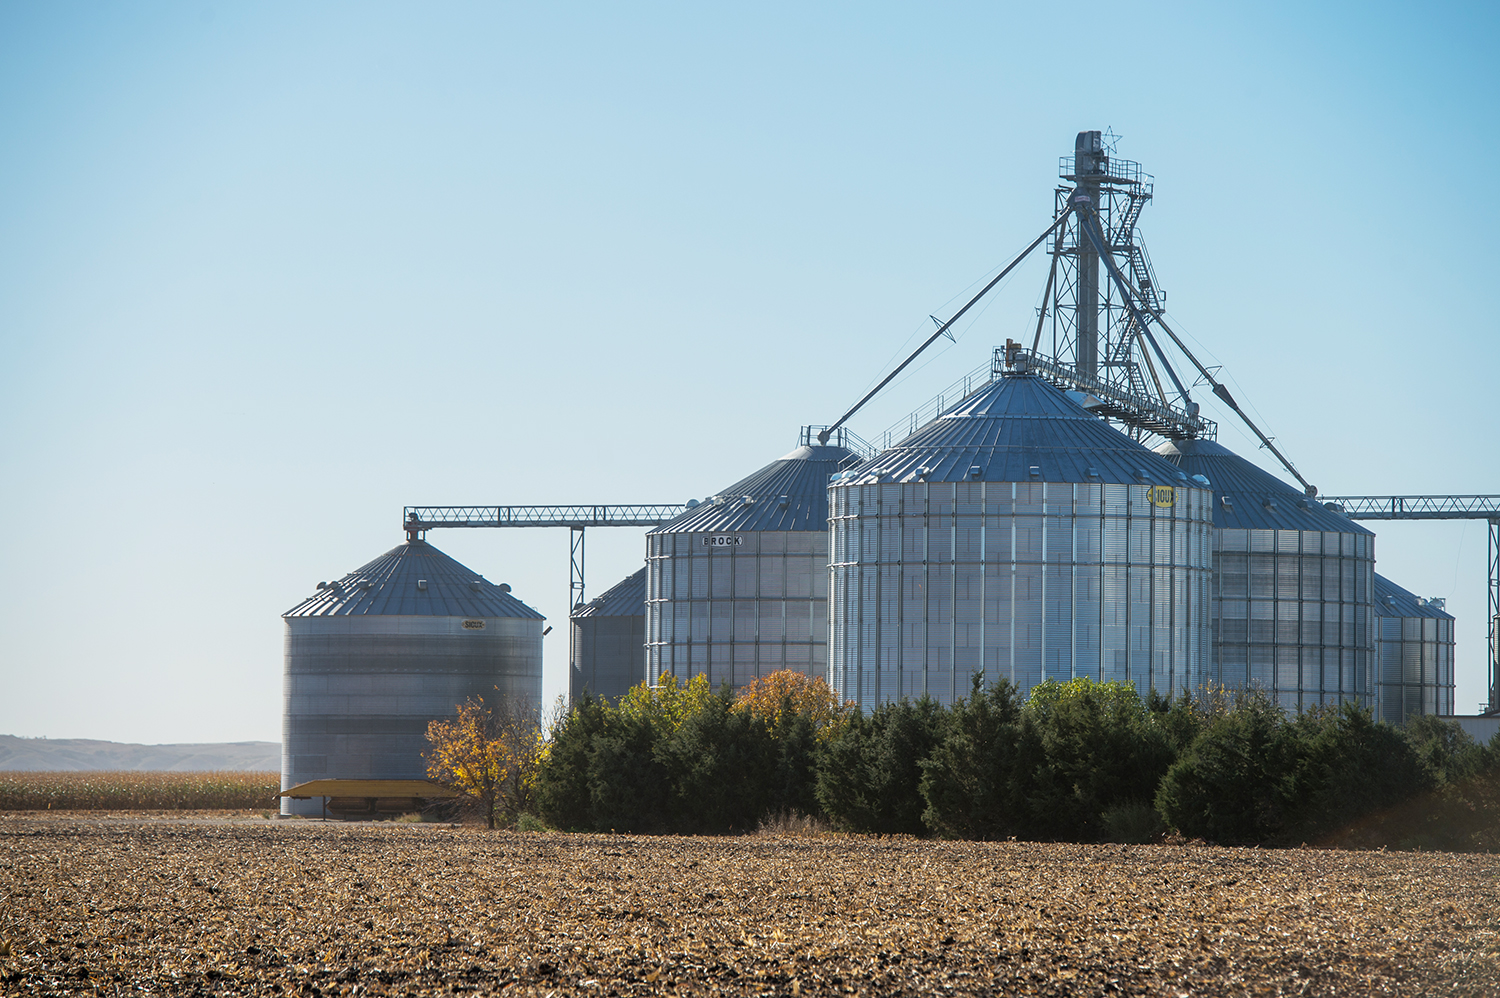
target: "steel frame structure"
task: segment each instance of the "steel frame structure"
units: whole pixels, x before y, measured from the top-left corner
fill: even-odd
[[[1486,626],[1488,645],[1486,714],[1500,713],[1500,690],[1496,687],[1500,676],[1500,495],[1409,495],[1405,496],[1367,496],[1325,497],[1324,501],[1353,520],[1487,520],[1487,551]]]
[[[585,603],[585,528],[590,527],[655,527],[682,514],[688,507],[683,504],[619,504],[615,505],[519,505],[497,506],[406,506],[403,510],[403,527],[409,540],[423,539],[427,530],[439,528],[475,528],[564,527],[570,529],[570,567],[569,602],[570,614]]]
[[[610,505],[413,506],[403,507],[403,528],[409,540],[424,539],[427,530],[439,528],[568,528],[570,559],[569,594],[569,615],[575,612],[585,604],[585,530],[589,527],[656,527],[680,515],[688,508],[685,504],[618,504]],[[573,629],[569,626],[570,663],[573,657]]]
[[[1065,219],[1054,243],[1047,290],[1030,353],[1044,353],[1057,363],[1070,366],[1080,378],[1103,383],[1118,393],[1165,400],[1167,396],[1145,351],[1137,352],[1140,320],[1149,324],[1151,315],[1161,312],[1165,301],[1135,224],[1153,195],[1153,178],[1138,163],[1101,153],[1097,157],[1067,156],[1060,158],[1059,175],[1072,186],[1059,185],[1054,192],[1054,219]],[[1073,209],[1079,194],[1089,197],[1109,252],[1124,263],[1124,269],[1146,310],[1133,310],[1113,281],[1101,276],[1101,260],[1084,230],[1088,216]],[[1050,346],[1041,351],[1044,332],[1050,331]]]

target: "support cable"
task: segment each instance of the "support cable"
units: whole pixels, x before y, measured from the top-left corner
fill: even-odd
[[[1051,256],[1051,264],[1047,281],[1042,298],[1042,306],[1039,313],[1036,330],[1031,348],[1033,354],[1037,353],[1049,306],[1053,299],[1057,270],[1065,232],[1059,231],[1057,236]],[[1056,312],[1055,306],[1053,312],[1055,318]]]
[[[1215,378],[1186,345],[1165,320],[1160,312],[1150,306],[1135,288],[1126,282],[1125,287],[1139,299],[1141,307],[1151,316],[1195,367],[1210,386],[1213,394],[1230,407],[1286,469],[1304,488],[1305,493],[1310,497],[1317,497],[1318,489],[1307,481],[1278,449],[1271,440],[1240,407],[1226,386]],[[1110,265],[1113,274],[1113,264],[1111,260]]]
[[[1140,332],[1144,335],[1169,375],[1185,406],[1192,406],[1189,393],[1176,374],[1168,359],[1138,312],[1136,298],[1129,293],[1129,286],[1120,273],[1102,237],[1096,216],[1091,205],[1086,211],[1080,210],[1081,227],[1088,237],[1099,257],[1105,262],[1107,270],[1119,289],[1132,318]],[[1095,225],[1089,226],[1091,220]]]
[[[819,445],[826,445],[830,435],[842,425],[907,367],[917,356],[943,334],[975,304],[991,290],[1067,219],[1068,211],[1060,216],[1019,255],[988,283],[956,313],[944,323],[906,359],[833,424],[818,433]]]

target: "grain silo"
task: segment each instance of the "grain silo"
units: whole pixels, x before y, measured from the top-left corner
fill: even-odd
[[[1445,610],[1443,599],[1422,599],[1378,573],[1374,575],[1376,638],[1376,710],[1378,719],[1398,724],[1420,714],[1452,715],[1454,711],[1454,617]]]
[[[1213,680],[1232,688],[1256,685],[1271,693],[1288,712],[1351,699],[1366,707],[1374,705],[1373,533],[1213,441],[1191,440],[1164,443],[1156,449],[1189,475],[1203,478],[1212,486],[1214,527]]]
[[[494,700],[498,693],[522,697],[540,711],[542,672],[542,615],[510,594],[508,585],[491,583],[422,540],[404,543],[335,582],[318,584],[318,592],[283,615],[286,624],[282,774],[282,789],[316,779],[419,779],[425,777],[426,728],[430,720],[456,716],[456,706],[472,695]],[[322,802],[285,800],[283,814],[319,814]]]
[[[644,567],[571,614],[572,635],[570,673],[570,698],[577,700],[585,691],[615,700],[645,679],[645,609],[646,571]]]
[[[902,441],[830,483],[831,571],[831,680],[839,697],[869,707],[898,697],[929,695],[945,703],[968,693],[972,674],[1011,679],[1025,692],[1044,679],[1121,680],[1166,693],[1200,685],[1207,662],[1211,495],[1164,459],[1092,415],[1039,376],[1008,372]]]
[[[827,484],[830,475],[858,461],[842,437],[833,444],[819,445],[810,428],[803,427],[799,447],[647,535],[646,653],[647,677],[654,683],[665,673],[684,679],[703,673],[716,688],[725,681],[738,688],[775,670],[790,669],[822,677],[826,673],[828,639],[827,592],[828,569]]]

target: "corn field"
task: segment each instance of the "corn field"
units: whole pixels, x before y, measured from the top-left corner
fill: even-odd
[[[175,810],[262,809],[276,807],[274,799],[280,788],[279,774],[272,772],[220,771],[202,772],[118,771],[10,772],[0,772],[0,811],[43,810]]]

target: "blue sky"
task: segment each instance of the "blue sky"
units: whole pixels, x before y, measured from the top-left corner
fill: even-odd
[[[0,733],[149,741],[279,739],[282,613],[314,589],[397,544],[403,504],[681,501],[715,492],[793,447],[799,424],[830,422],[884,373],[912,338],[1049,224],[1058,160],[1080,129],[1113,127],[1121,154],[1156,175],[1156,198],[1141,222],[1175,324],[1218,364],[1300,469],[1327,493],[1500,493],[1495,427],[1497,210],[1487,171],[1500,160],[1496,14],[1492,5],[1287,4],[680,5],[10,3],[0,9],[0,244]],[[1379,525],[1377,569],[1419,594],[1445,596],[1458,618],[1459,707],[1484,696],[1484,525]],[[972,368],[1033,315],[1046,270],[1030,263],[852,424],[871,437]],[[439,546],[564,624],[569,544],[564,530],[433,533]],[[599,593],[641,564],[640,530],[589,532],[589,591]],[[547,637],[547,696],[565,689],[566,627]],[[1269,467],[1268,457],[1206,402],[1225,444]]]

